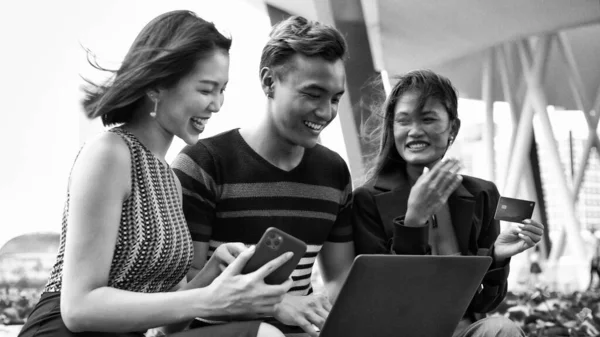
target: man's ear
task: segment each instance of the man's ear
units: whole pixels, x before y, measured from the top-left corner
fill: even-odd
[[[275,75],[270,67],[263,67],[260,72],[261,86],[265,95],[270,98],[274,97],[273,96]]]

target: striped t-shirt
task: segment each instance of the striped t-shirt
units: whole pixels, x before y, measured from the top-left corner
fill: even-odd
[[[256,244],[268,227],[276,227],[306,242],[308,246],[307,252],[291,276],[294,282],[290,294],[305,295],[311,292],[311,274],[313,265],[324,241],[347,242],[352,241],[352,228],[349,220],[351,200],[351,180],[347,165],[338,154],[320,145],[305,150],[303,158],[298,166],[290,171],[285,171],[269,163],[251,148],[240,135],[239,130],[235,129],[207,139],[201,140],[194,145],[185,147],[173,162],[172,166],[183,187],[183,209],[193,240],[199,242],[209,242],[209,257],[219,245],[226,242],[242,242],[248,245]]]

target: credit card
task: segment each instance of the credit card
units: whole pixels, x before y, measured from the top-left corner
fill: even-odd
[[[506,197],[501,197],[499,199],[494,217],[494,219],[499,220],[511,222],[521,223],[523,220],[531,218],[535,206],[535,202],[526,200],[510,198]]]

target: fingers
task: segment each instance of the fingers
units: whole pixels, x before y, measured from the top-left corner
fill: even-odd
[[[461,168],[460,164],[458,160],[453,158],[448,159],[444,159],[440,161],[433,167],[429,173],[429,175],[433,182],[437,183],[436,179],[440,179],[439,176],[449,172],[453,174],[457,173]]]
[[[321,302],[324,309],[326,310],[327,314],[331,311],[332,307],[332,305],[328,297],[324,295],[322,295],[321,298]]]
[[[462,181],[462,176],[457,174],[454,174],[456,175],[450,176],[447,180],[447,186],[442,187],[441,190],[442,192],[441,197],[444,202],[448,199],[453,192],[461,185]]]
[[[543,232],[545,228],[544,225],[534,220],[530,219],[526,219],[522,221],[522,224],[525,225],[525,228],[530,229],[534,232],[541,235]]]
[[[315,293],[313,294],[314,302],[313,307],[320,309],[322,308],[324,310],[325,314],[328,314],[332,307],[331,303],[326,295],[322,293]]]
[[[293,280],[290,276],[285,282],[280,285],[278,285],[276,286],[282,289],[280,289],[283,293],[287,293],[292,286],[293,284]]]
[[[456,159],[452,158],[448,160],[449,164],[446,165],[449,165],[448,171],[449,171],[454,174],[456,174],[462,169],[462,165],[458,159]]]
[[[519,235],[528,245],[532,246],[538,243],[541,239],[543,235],[544,230],[544,226],[542,224],[530,219],[527,219],[523,221],[523,223],[518,225]],[[533,245],[527,240],[522,237],[528,237]]]
[[[228,267],[223,270],[223,274],[231,275],[235,275],[240,274],[243,268],[246,264],[255,251],[255,246],[247,249],[241,252],[238,256]]]
[[[229,264],[230,264],[244,251],[248,248],[242,243],[237,242],[235,243],[226,243],[219,246],[215,251],[211,259],[215,259],[219,260],[218,265],[220,272],[223,272]]]
[[[331,307],[330,303],[327,297],[319,294],[315,294],[309,303],[308,310],[305,312],[304,317],[310,324],[310,330],[315,330],[313,325],[322,330]],[[305,331],[310,333],[308,325],[307,327],[302,327]]]
[[[262,286],[263,288],[261,292],[262,296],[271,300],[271,299],[275,301],[278,303],[282,301],[284,295],[286,294],[290,287],[285,283],[282,285],[272,285],[264,284],[263,282]]]
[[[460,170],[461,166],[457,159],[449,159],[438,163],[431,172],[432,172],[429,185],[439,191],[441,196],[445,195],[449,196],[460,184],[462,180],[461,176],[457,174]]]
[[[523,224],[519,224],[518,227],[520,231],[525,232],[531,233],[535,235],[539,236],[543,235],[543,229],[534,226]]]
[[[519,239],[523,241],[528,247],[532,247],[536,245],[541,239],[541,233],[537,234],[531,231],[523,229],[525,225],[523,224],[516,224],[511,226],[507,229],[513,234],[519,237]]]
[[[258,279],[263,279],[270,274],[275,270],[284,264],[293,256],[293,252],[287,252],[270,261],[253,273]]]
[[[300,327],[307,333],[312,337],[318,337],[318,333],[310,322],[306,319],[302,317],[297,319],[297,325]]]
[[[221,261],[226,266],[232,263],[235,259],[242,251],[246,250],[246,246],[241,243],[226,243],[219,246],[213,255]]]
[[[234,258],[238,256],[240,253],[248,249],[244,244],[240,242],[235,242],[237,243],[230,243],[226,244],[229,252]]]
[[[536,245],[536,241],[535,243],[532,238],[528,235],[522,234],[524,233],[519,233],[518,235],[520,239],[524,241],[527,245],[528,247],[532,247]],[[540,239],[536,240],[539,241],[539,240]]]
[[[309,310],[306,311],[306,317],[312,324],[316,326],[321,330],[329,313],[331,308],[331,304],[326,296],[322,294],[314,294],[308,303]]]
[[[321,311],[323,310],[316,310],[313,312],[308,312],[306,315],[307,320],[313,325],[319,328],[320,329],[322,329],[326,319],[327,315],[322,316]]]
[[[501,234],[501,236],[505,237],[513,235],[517,237],[525,243],[528,247],[532,247],[536,245],[541,240],[542,236],[541,234],[537,234],[527,230],[522,229],[523,224],[514,224],[505,229]],[[511,242],[515,242],[512,239]]]
[[[269,305],[276,305],[282,302],[284,296],[292,286],[292,282],[291,277],[289,280],[279,285],[269,285],[262,283],[260,291],[261,296],[255,299],[254,303]]]
[[[502,232],[504,233],[511,234],[515,236],[519,236],[517,235],[522,232],[518,225],[512,224],[511,224]]]

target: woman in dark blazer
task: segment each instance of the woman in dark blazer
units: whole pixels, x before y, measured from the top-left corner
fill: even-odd
[[[379,151],[366,183],[354,191],[353,220],[356,254],[465,255],[489,255],[494,260],[483,280],[481,288],[475,296],[455,332],[454,336],[517,336],[525,334],[513,323],[504,317],[478,319],[501,303],[506,294],[510,257],[534,246],[540,240],[543,233],[543,225],[529,219],[500,233],[499,221],[493,219],[499,193],[493,182],[458,174],[461,165],[455,159],[442,159],[458,133],[461,124],[457,114],[457,93],[449,80],[430,71],[414,71],[401,77],[384,103],[380,122],[374,133],[379,141]]]

